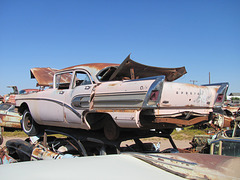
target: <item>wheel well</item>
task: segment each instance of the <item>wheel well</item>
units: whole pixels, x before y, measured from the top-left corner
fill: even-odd
[[[19,114],[22,115],[23,115],[24,111],[27,109],[29,109],[27,103],[22,103],[20,107],[18,109]]]
[[[101,129],[103,128],[105,123],[106,123],[106,121],[112,120],[113,122],[113,118],[111,117],[112,116],[106,113],[95,113],[97,112],[91,113],[92,112],[88,113],[87,113],[85,117],[86,120],[90,126],[92,130],[96,130]]]
[[[230,117],[231,116],[233,116],[233,113],[230,111],[226,109],[224,111],[224,115],[226,115]]]

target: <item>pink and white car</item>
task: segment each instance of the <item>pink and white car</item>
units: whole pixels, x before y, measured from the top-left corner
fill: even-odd
[[[121,64],[98,63],[92,64],[86,64],[53,71],[52,88],[32,94],[16,95],[16,105],[23,116],[22,123],[23,130],[29,135],[36,135],[39,131],[39,125],[46,126],[52,126],[68,128],[76,128],[90,130],[103,130],[106,137],[110,140],[118,139],[120,130],[135,130],[139,131],[148,129],[153,129],[161,131],[165,133],[171,133],[174,128],[178,127],[187,126],[212,120],[212,113],[214,108],[221,108],[228,87],[228,83],[224,83],[201,86],[190,84],[172,82],[186,73],[185,67],[175,68],[162,68],[143,65],[131,60],[129,55]],[[37,79],[41,79],[39,75]]]

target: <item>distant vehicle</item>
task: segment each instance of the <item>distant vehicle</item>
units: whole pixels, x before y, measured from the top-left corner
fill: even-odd
[[[36,93],[16,96],[16,105],[21,115],[23,115],[22,126],[26,134],[30,135],[37,135],[40,130],[39,125],[50,126],[55,126],[69,128],[76,128],[90,130],[102,130],[108,140],[114,140],[118,138],[121,130],[142,131],[152,129],[166,133],[171,133],[174,128],[196,124],[210,121],[213,117],[213,109],[221,108],[228,87],[228,83],[213,84],[202,86],[172,82],[182,76],[186,73],[185,67],[175,68],[164,68],[148,66],[132,61],[129,56],[120,64],[99,63],[91,64],[84,64],[67,68],[57,71],[53,71],[53,87]],[[35,75],[36,80],[39,77]]]
[[[12,88],[13,90],[14,91],[10,93],[3,96],[2,99],[3,104],[0,104],[0,126],[2,131],[4,131],[4,128],[19,129],[21,129],[21,125],[20,121],[22,118],[22,116],[20,116],[16,108],[15,107],[15,96],[18,94],[27,94],[41,91],[38,89],[25,89],[18,91],[18,90],[17,86],[8,86],[8,88]]]
[[[1,100],[5,103],[10,103],[15,104],[15,96],[18,94],[27,94],[37,92],[41,90],[37,89],[23,89],[19,91],[18,90],[17,86],[8,86],[8,88],[12,88],[13,90],[14,91],[10,93],[3,96],[3,100]]]
[[[0,104],[3,103],[3,99],[4,99],[0,94]]]
[[[5,128],[14,128],[21,129],[21,125],[20,121],[22,118],[19,114],[14,104],[5,103],[1,103],[3,104],[0,104],[0,125],[2,132],[4,129]]]

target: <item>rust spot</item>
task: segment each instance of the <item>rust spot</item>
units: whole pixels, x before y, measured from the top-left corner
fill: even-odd
[[[20,119],[21,121],[21,116],[17,116],[7,115],[0,114],[0,117],[1,121],[0,126],[5,127],[16,128],[20,129],[21,128]]]
[[[83,66],[87,67],[86,66],[90,68],[93,68],[97,70],[100,70],[107,67],[112,66],[119,66],[119,64],[111,63],[88,63],[90,64],[85,64],[77,65],[65,68],[60,70],[60,71],[64,70],[68,70],[73,69],[77,67],[85,67]]]
[[[190,120],[185,120],[174,118],[157,118],[155,119],[155,123],[167,123],[181,125],[186,125],[188,126],[196,124],[200,122],[203,122],[208,120],[208,116],[204,116],[202,117],[197,117]]]
[[[118,84],[114,83],[116,84],[110,84],[107,86],[116,86]]]
[[[49,67],[47,68],[33,68],[30,70],[30,74],[32,79],[34,78],[36,79],[38,83],[37,85],[40,86],[51,86],[52,82],[53,84],[53,79],[54,73],[58,70],[50,68]]]

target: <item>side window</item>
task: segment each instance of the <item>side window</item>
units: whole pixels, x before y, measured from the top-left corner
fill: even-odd
[[[219,141],[215,143],[214,142],[214,146],[213,153],[214,155],[218,155],[219,153]]]
[[[87,74],[84,72],[82,72],[78,71],[77,73],[76,71],[74,82],[74,87],[81,86],[81,85],[85,85],[92,84],[92,83],[88,75],[89,74]]]
[[[58,74],[56,75],[56,79],[55,84],[56,82],[56,88],[59,89],[69,89],[72,77],[72,72],[67,72],[69,73],[64,73]]]

